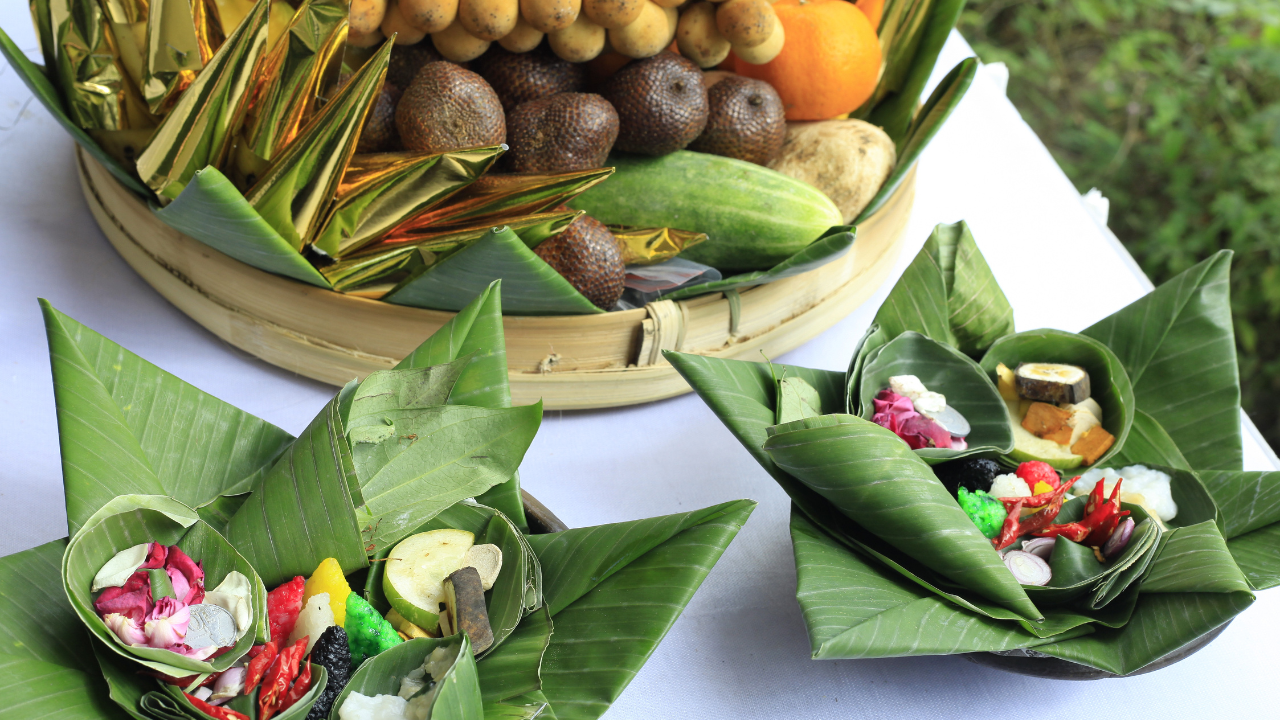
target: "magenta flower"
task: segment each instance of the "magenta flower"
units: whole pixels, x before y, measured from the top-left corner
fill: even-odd
[[[147,639],[144,633],[141,621],[120,613],[109,613],[102,617],[108,628],[125,644],[131,646],[146,646]]]
[[[879,392],[873,400],[874,408],[873,422],[892,431],[902,439],[913,449],[918,449],[934,447],[948,449],[953,448],[953,440],[951,434],[939,424],[927,417],[916,412],[910,399],[887,389]]]
[[[139,567],[140,570],[155,569],[164,567],[168,552],[168,548],[160,543],[152,542],[148,550],[148,555],[146,560],[143,565]]]
[[[95,609],[100,616],[115,613],[124,615],[135,621],[142,622],[153,606],[149,583],[149,577],[145,571],[136,571],[122,587],[110,587],[103,591],[94,602]]]
[[[190,616],[186,603],[171,598],[162,598],[147,615],[143,628],[147,645],[154,648],[167,649],[182,642],[185,637]]]
[[[180,643],[166,648],[167,649],[181,655],[202,661],[207,659],[219,651],[221,648],[214,646],[205,647],[205,648],[194,649],[183,643]]]
[[[201,566],[174,545],[167,549],[167,556],[164,562],[164,567],[171,580],[177,598],[187,605],[200,603],[204,596],[204,573]]]

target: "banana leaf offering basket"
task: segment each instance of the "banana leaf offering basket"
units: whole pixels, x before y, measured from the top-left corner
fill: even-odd
[[[672,353],[667,356],[721,420],[792,498],[791,536],[798,576],[797,593],[815,660],[959,654],[984,665],[1028,675],[1081,680],[1149,673],[1185,658],[1216,637],[1261,591],[1280,583],[1280,473],[1243,471],[1239,382],[1229,301],[1230,252],[1221,251],[1079,334],[1050,329],[1015,332],[1012,309],[964,223],[938,226],[878,312],[845,373]]]
[[[540,424],[541,406],[510,407],[499,295],[495,284],[393,369],[347,384],[297,438],[178,380],[45,303],[67,498],[68,537],[0,558],[0,681],[13,695],[9,708],[29,716],[155,720],[249,720],[356,717],[515,718],[596,718],[606,711],[651,654],[755,507],[745,499],[680,514],[570,530],[520,488],[517,468]]]
[[[175,1],[30,0],[45,64],[34,64],[1,32],[0,49],[37,98],[76,140],[80,186],[96,221],[121,256],[165,298],[222,339],[275,365],[334,385],[394,366],[494,280],[504,280],[511,389],[518,403],[543,399],[549,408],[591,408],[639,403],[684,393],[688,387],[662,356],[669,349],[729,358],[786,352],[817,335],[865,301],[891,272],[913,202],[917,159],[968,89],[978,66],[972,57],[956,66],[927,99],[922,92],[964,3],[959,0],[891,0],[874,21],[882,67],[873,91],[851,116],[881,134],[889,161],[855,213],[844,213],[816,187],[757,164],[686,149],[652,160],[618,152],[585,169],[513,172],[507,144],[497,142],[429,152],[378,147],[373,125],[429,54],[481,72],[492,55],[519,56],[510,41],[471,62],[456,57],[450,29],[427,36],[398,21],[401,4],[342,0]],[[561,241],[584,213],[609,225],[626,263],[627,294],[601,302],[567,269],[548,263],[547,241]],[[369,28],[368,8],[385,6],[380,26]],[[532,54],[560,48],[554,34]],[[787,237],[785,252],[768,248]]]

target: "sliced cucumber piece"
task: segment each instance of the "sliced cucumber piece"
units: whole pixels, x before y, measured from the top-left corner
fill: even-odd
[[[430,632],[437,632],[440,603],[445,602],[444,579],[463,565],[463,560],[475,539],[473,533],[455,529],[441,529],[413,535],[400,542],[388,555],[384,576],[384,591],[391,606],[410,622]]]

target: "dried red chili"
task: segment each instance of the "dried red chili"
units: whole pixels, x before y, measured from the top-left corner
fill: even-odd
[[[248,716],[228,708],[212,705],[194,696],[184,692],[184,694],[194,707],[209,716],[218,720],[249,720]]]
[[[263,687],[259,694],[259,720],[267,720],[278,711],[291,683],[299,675],[299,663],[306,651],[308,637],[304,637],[291,646],[280,652],[264,677],[262,683]]]
[[[247,666],[245,678],[245,694],[249,693],[258,686],[264,674],[276,658],[278,654],[276,645],[272,640],[265,644],[251,648],[248,654],[251,659]]]
[[[992,542],[996,549],[1000,550],[1010,546],[1020,537],[1046,527],[1056,518],[1062,506],[1065,493],[1074,482],[1076,477],[1052,491],[1029,498],[1001,498],[1008,513],[1000,533]],[[1048,505],[1044,509],[1023,518],[1021,514],[1022,507],[1035,507],[1041,505]]]
[[[1105,543],[1123,517],[1129,515],[1129,511],[1120,510],[1119,498],[1121,481],[1117,481],[1109,499],[1103,500],[1103,483],[1099,482],[1095,485],[1086,504],[1085,515],[1080,521],[1050,526],[1034,534],[1041,537],[1050,537],[1063,536],[1072,541],[1090,546],[1100,546]]]
[[[276,712],[281,712],[291,707],[306,694],[310,688],[312,677],[311,664],[304,660],[298,677],[284,697]]]

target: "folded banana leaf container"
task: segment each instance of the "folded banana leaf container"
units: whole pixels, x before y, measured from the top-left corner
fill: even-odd
[[[0,32],[0,49],[33,92],[75,139],[80,187],[96,221],[121,256],[168,301],[227,342],[290,371],[335,384],[393,367],[493,280],[504,280],[510,381],[515,401],[565,409],[626,405],[678,395],[689,388],[662,356],[672,350],[725,358],[774,356],[803,344],[859,306],[881,285],[895,263],[914,198],[917,159],[969,87],[978,64],[971,58],[956,66],[927,99],[921,94],[963,5],[961,0],[890,0],[880,25],[885,68],[880,87],[856,116],[884,128],[896,158],[877,194],[851,224],[815,230],[803,248],[756,268],[724,269],[719,279],[681,286],[604,313],[531,250],[584,212],[571,200],[598,183],[607,189],[614,158],[602,169],[516,180],[490,172],[506,146],[470,148],[427,157],[401,153],[392,158],[352,154],[393,59],[391,42],[351,51],[347,4],[341,0],[259,1],[236,26],[207,13],[211,3],[147,3],[83,0],[31,0],[46,64],[32,63]],[[658,221],[671,217],[668,227],[642,229],[663,236],[700,236],[658,207]],[[352,74],[339,86],[338,69]]]
[[[255,720],[266,717],[337,720],[341,703],[353,693],[395,695],[403,678],[438,653],[427,711],[435,718],[597,718],[609,708],[661,641],[756,505],[745,499],[673,515],[571,530],[520,488],[517,468],[541,421],[539,406],[511,407],[506,379],[499,293],[495,285],[391,370],[349,383],[297,438],[170,375],[46,304],[44,308],[51,353],[70,537],[0,558],[0,682],[10,694],[7,712],[15,717],[162,720]],[[150,569],[172,578],[176,596],[206,610],[216,585],[239,572],[241,635],[205,661],[137,640],[126,645],[115,621],[124,610],[98,610],[100,601],[134,575],[143,556],[120,572],[117,553],[143,548],[148,559],[158,543],[187,560],[186,570]],[[467,533],[501,554],[483,595],[477,570],[468,611],[484,613],[486,633],[475,632],[475,614],[449,632],[394,622],[382,579],[399,541],[436,530]],[[234,678],[246,658],[250,677],[257,657],[271,658],[289,602],[275,595],[293,584],[294,617],[302,630],[303,578],[333,596],[342,587],[343,610],[331,610],[315,645],[291,657],[311,660],[292,685],[278,686],[269,667],[259,689],[238,690]],[[225,677],[233,696],[224,707],[202,704],[200,683],[219,688]],[[288,705],[274,715],[263,708],[269,685],[288,688]],[[355,653],[358,628],[382,645],[362,658]],[[190,595],[197,575],[209,585],[203,601]],[[191,642],[195,615],[180,633]]]
[[[845,373],[670,353],[668,357],[733,434],[792,498],[791,534],[798,576],[796,591],[815,660],[961,654],[982,665],[1040,677],[1088,680],[1148,673],[1183,659],[1210,642],[1264,590],[1280,584],[1280,473],[1243,471],[1239,381],[1229,297],[1230,251],[1221,251],[1078,334],[1048,329],[1015,332],[1012,309],[964,223],[938,226],[878,312]],[[1013,380],[1019,362],[1085,368],[1093,395],[1069,401],[1096,404],[1088,434],[1102,427],[1115,441],[1088,461],[1054,455],[1029,429],[1031,400]],[[1012,499],[1001,485],[999,523],[986,530],[966,500],[986,493],[974,480],[980,467],[993,494],[1000,476],[1015,484],[1050,470],[1045,460],[1060,462],[1062,494],[1092,468],[1111,470],[1125,482],[1168,483],[1115,491],[1109,504],[1080,497],[1027,514],[1028,494]],[[895,418],[893,382],[909,375],[945,397],[946,408],[967,418],[964,447],[922,441]],[[1036,546],[1009,559],[1014,544],[1046,529],[1053,540],[1039,546],[1043,575],[1011,572]],[[1057,529],[1095,527],[1107,513],[1128,514],[1127,530],[1113,548],[1114,534],[1055,536]]]

